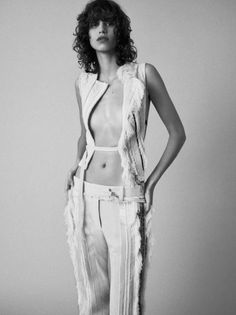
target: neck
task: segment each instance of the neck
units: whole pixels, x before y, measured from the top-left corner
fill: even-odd
[[[101,80],[109,81],[113,79],[116,75],[119,67],[116,62],[116,57],[113,53],[113,55],[102,54],[100,53],[96,55],[98,56],[97,57],[99,65],[98,79]]]

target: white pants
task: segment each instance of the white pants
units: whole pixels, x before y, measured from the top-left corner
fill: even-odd
[[[73,265],[78,296],[79,315],[143,315],[145,307],[144,298],[147,271],[151,255],[151,246],[154,240],[151,234],[151,223],[152,209],[145,215],[144,196],[138,186],[126,199],[122,199],[124,195],[123,186],[110,186],[95,184],[84,181],[84,194],[85,210],[83,216],[84,221],[83,229],[78,228],[78,223],[81,219],[78,204],[80,179],[74,175],[74,184],[68,192],[68,198],[64,213],[67,230],[67,240]]]

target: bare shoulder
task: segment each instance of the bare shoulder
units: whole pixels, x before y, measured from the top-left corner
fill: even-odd
[[[164,96],[166,97],[167,92],[166,87],[162,78],[159,72],[156,67],[152,64],[150,63],[146,63],[145,72],[147,84],[147,87],[150,95],[154,98],[155,98],[166,95]]]
[[[156,67],[152,64],[150,63],[146,63],[145,70],[146,77],[148,85],[149,86],[151,87],[154,83],[155,85],[159,84],[163,84],[163,81],[161,76],[159,72]]]
[[[146,67],[145,65],[145,71],[147,75],[151,75],[149,74],[153,72],[156,71],[156,69],[154,65],[150,63],[145,62],[147,63],[145,63]]]

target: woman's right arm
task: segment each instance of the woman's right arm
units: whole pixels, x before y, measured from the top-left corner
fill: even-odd
[[[77,168],[80,161],[81,160],[86,147],[86,131],[83,120],[82,111],[82,105],[79,87],[79,78],[77,78],[75,82],[75,88],[77,101],[79,109],[80,123],[81,129],[81,133],[77,143],[77,151],[76,160],[74,166],[74,168]]]
[[[70,170],[67,176],[66,189],[66,190],[70,189],[71,185],[73,185],[73,177],[76,173],[79,166],[78,165],[83,155],[86,148],[86,131],[83,120],[82,109],[82,105],[79,87],[79,78],[77,78],[75,82],[75,87],[77,102],[78,103],[80,120],[81,132],[80,136],[77,142],[77,150],[76,159],[74,164]]]

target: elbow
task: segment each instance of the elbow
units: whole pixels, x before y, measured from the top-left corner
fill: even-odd
[[[179,142],[181,143],[181,146],[185,143],[186,139],[186,134],[184,128],[178,133]]]
[[[186,142],[186,134],[184,128],[183,128],[182,132],[180,134],[180,138],[184,144],[185,140]]]
[[[182,127],[171,131],[170,134],[171,137],[172,135],[174,139],[175,137],[176,142],[177,140],[179,144],[183,145],[185,143],[186,139],[186,131],[185,133],[184,127]]]

